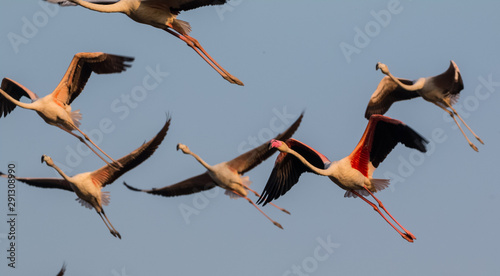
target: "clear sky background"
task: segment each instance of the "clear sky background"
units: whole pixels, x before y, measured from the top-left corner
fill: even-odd
[[[181,14],[178,18],[192,23],[192,34],[223,67],[246,83],[243,88],[226,82],[184,43],[161,30],[134,22],[122,14],[102,14],[78,7],[44,9],[38,0],[9,0],[0,3],[0,77],[11,77],[43,97],[56,87],[75,53],[98,51],[136,57],[130,69],[120,74],[91,76],[83,92],[71,105],[83,113],[82,129],[92,134],[102,148],[114,158],[122,157],[156,135],[165,122],[166,112],[172,115],[172,123],[165,140],[151,158],[104,189],[111,192],[111,204],[104,209],[123,240],[112,237],[96,213],[75,203],[76,195],[63,190],[41,189],[18,183],[16,190],[16,269],[7,267],[7,182],[1,179],[0,206],[0,275],[55,275],[65,261],[68,275],[138,276],[143,275],[325,275],[499,275],[500,190],[497,177],[500,134],[498,104],[500,98],[499,1],[468,2],[464,1],[261,1],[235,0],[221,7],[206,7]],[[368,123],[363,114],[369,99],[383,75],[374,69],[378,61],[385,63],[395,76],[412,79],[440,74],[448,68],[450,59],[459,65],[465,88],[458,103],[463,117],[484,141],[477,154],[468,145],[449,117],[439,108],[421,99],[396,103],[386,115],[403,121],[431,141],[425,155],[399,145],[374,172],[374,178],[392,178],[391,187],[377,194],[394,217],[418,238],[413,244],[406,242],[369,206],[359,199],[343,198],[344,191],[327,178],[309,174],[302,176],[298,184],[275,203],[291,211],[291,216],[266,205],[265,212],[283,225],[284,231],[276,227],[244,200],[227,198],[220,187],[198,195],[167,198],[129,191],[122,185],[123,181],[140,188],[164,187],[201,173],[205,170],[195,159],[175,150],[176,143],[184,143],[211,165],[232,159],[256,143],[262,143],[286,128],[305,110],[304,120],[294,137],[314,147],[332,160],[341,159],[353,150]],[[69,175],[96,170],[105,164],[70,135],[46,123],[34,112],[17,108],[0,122],[0,170],[6,172],[9,164],[15,164],[18,177],[58,177],[56,171],[39,162],[42,154],[50,155]],[[273,167],[276,154],[248,173],[254,189],[261,193]],[[143,79],[158,81],[154,88],[145,89]],[[188,208],[196,211],[186,216],[180,210]],[[156,79],[149,71],[163,72]],[[103,121],[110,129],[99,128]]]

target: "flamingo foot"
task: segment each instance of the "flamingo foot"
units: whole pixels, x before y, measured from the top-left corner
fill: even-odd
[[[277,222],[273,222],[273,224],[281,229],[283,229],[283,227],[281,226],[282,225]]]
[[[242,86],[244,86],[243,82],[241,82],[238,78],[233,76],[234,75],[227,74],[229,75],[223,76],[222,76],[224,79],[231,83],[236,84]]]
[[[289,210],[284,209],[281,209],[282,211],[290,215],[292,214],[288,211]]]
[[[477,152],[478,152],[478,149],[474,144],[470,143],[469,144],[472,148],[474,150]]]
[[[409,242],[413,243],[414,241],[414,239],[416,239],[413,235],[409,236],[411,235],[407,233],[403,234],[402,233],[402,237]]]
[[[480,143],[484,145],[484,142],[482,141],[483,140],[478,137],[475,138],[480,142]]]
[[[114,230],[110,231],[110,233],[115,237],[119,237],[117,238],[121,239],[121,235],[116,231],[112,231]]]

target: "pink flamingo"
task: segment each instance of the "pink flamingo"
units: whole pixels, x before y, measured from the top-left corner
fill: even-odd
[[[464,88],[462,79],[458,67],[454,61],[450,61],[450,67],[443,73],[434,77],[420,78],[414,81],[394,77],[389,71],[387,66],[380,62],[376,64],[376,69],[380,69],[383,74],[387,75],[380,82],[376,90],[371,97],[365,112],[365,116],[368,120],[372,114],[385,114],[392,104],[397,101],[410,99],[421,96],[425,100],[433,103],[445,111],[452,117],[469,144],[473,150],[478,151],[477,147],[472,143],[466,135],[455,117],[458,117],[460,120],[480,143],[484,144],[482,140],[478,137],[466,123],[452,106],[458,101],[460,91]]]
[[[80,94],[83,90],[92,72],[99,74],[119,73],[126,70],[130,65],[126,63],[135,60],[129,57],[113,55],[99,52],[95,53],[84,53],[75,54],[64,76],[54,91],[44,97],[40,98],[33,92],[20,84],[8,78],[4,78],[0,87],[0,117],[6,116],[17,106],[36,111],[41,118],[48,124],[55,126],[70,134],[78,139],[88,147],[100,158],[109,165],[110,163],[107,161],[84,141],[87,140],[105,155],[114,162],[116,162],[91,140],[84,132],[79,129],[80,123],[82,116],[79,110],[71,111],[71,104]],[[25,103],[18,101],[23,96],[31,99],[32,103]],[[76,130],[82,134],[85,139],[73,133],[72,130]]]
[[[142,163],[152,155],[161,143],[166,135],[170,124],[170,119],[167,119],[166,123],[155,137],[132,152],[118,160],[122,166],[113,165],[106,165],[97,170],[78,174],[72,177],[68,176],[58,167],[54,163],[51,157],[43,154],[41,161],[54,168],[64,179],[54,178],[24,178],[16,177],[15,179],[26,184],[42,188],[56,188],[76,193],[78,197],[76,200],[83,206],[90,209],[95,209],[112,235],[121,239],[121,235],[116,230],[111,223],[104,212],[103,205],[108,206],[110,199],[109,192],[102,192],[101,189],[107,185],[112,183],[122,175]],[[7,177],[6,175],[0,172],[0,176]]]
[[[166,31],[183,41],[197,53],[214,69],[225,79],[231,83],[240,85],[244,85],[239,79],[230,74],[221,66],[206,52],[198,41],[189,35],[191,28],[188,22],[177,19],[177,15],[182,11],[186,11],[209,5],[221,5],[227,2],[226,0],[131,0],[109,1],[94,1],[72,0],[46,0],[46,1],[64,6],[79,5],[88,9],[100,12],[109,13],[124,13],[134,21],[152,26]]]
[[[259,197],[260,195],[249,187],[251,183],[248,176],[244,177],[243,174],[249,171],[271,156],[277,149],[268,149],[268,142],[245,153],[227,162],[223,162],[213,166],[208,164],[186,146],[182,144],[177,144],[177,150],[181,149],[183,153],[191,155],[202,165],[208,170],[206,172],[175,184],[158,189],[154,188],[150,190],[141,190],[128,185],[124,182],[125,186],[134,191],[138,191],[167,197],[191,194],[214,188],[218,186],[226,190],[226,195],[235,198],[241,197],[245,199],[254,206],[268,219],[279,228],[283,229],[279,223],[273,220],[262,211],[251,199],[247,197],[247,189]],[[292,136],[299,126],[303,116],[302,113],[299,118],[284,132],[276,137],[276,139],[287,139]],[[288,211],[273,204],[277,208],[284,212],[290,214]]]
[[[400,143],[425,153],[427,140],[421,136],[412,129],[400,121],[380,115],[372,115],[360,141],[351,154],[341,160],[332,162],[322,154],[305,144],[295,139],[289,139],[284,142],[273,139],[268,147],[277,149],[281,152],[278,156],[271,174],[263,192],[257,203],[262,203],[266,204],[283,195],[297,183],[301,174],[305,172],[312,172],[319,175],[327,176],[341,188],[347,190],[344,197],[359,197],[371,206],[407,241],[414,242],[415,236],[399,224],[386,209],[380,200],[372,194],[386,188],[389,184],[389,179],[376,179],[371,177],[374,171],[396,145]],[[389,221],[375,204],[364,197],[369,195],[373,196],[378,204],[401,228],[403,233]]]

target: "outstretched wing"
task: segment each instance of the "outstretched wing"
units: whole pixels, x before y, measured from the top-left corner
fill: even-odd
[[[389,77],[385,76],[380,82],[371,97],[365,112],[365,118],[369,119],[371,115],[376,114],[385,114],[393,103],[397,101],[406,100],[414,98],[420,95],[415,91],[410,91],[406,90],[401,87]],[[399,78],[402,83],[408,85],[412,85],[415,83],[413,81]]]
[[[103,53],[101,52],[90,53],[85,52],[75,54],[63,78],[53,93],[55,97],[62,102],[69,104],[82,92],[92,72],[100,74],[118,73],[124,71],[131,66],[128,62],[132,62],[134,58]]]
[[[269,149],[269,142],[267,142],[256,148],[252,149],[228,162],[227,161],[227,165],[236,170],[239,174],[243,174],[249,171],[255,167],[275,153],[278,149]],[[298,118],[287,130],[282,133],[277,135],[274,139],[279,140],[286,140],[290,138],[298,128],[300,124],[303,117],[303,112]]]
[[[168,116],[166,123],[156,136],[129,154],[117,160],[110,165],[106,165],[92,173],[92,178],[96,181],[103,187],[110,184],[122,175],[140,164],[150,157],[155,151],[161,143],[166,135],[170,124],[171,119]],[[119,164],[121,164],[121,168]]]
[[[226,0],[158,0],[164,2],[168,2],[170,6],[171,4],[170,10],[174,13],[178,13],[181,11],[186,11],[204,6],[213,5],[220,5],[224,4],[228,1]],[[157,0],[152,0],[155,1],[159,1]]]
[[[205,173],[190,178],[178,183],[158,189],[154,188],[150,190],[144,190],[138,189],[128,185],[124,181],[124,185],[128,188],[134,191],[138,191],[168,197],[186,195],[208,190],[216,186],[213,180],[206,171]]]
[[[275,165],[267,182],[263,192],[257,203],[265,205],[271,201],[278,198],[290,190],[298,181],[303,172],[313,172],[296,157],[290,154],[281,151],[276,160]],[[289,139],[285,141],[289,148],[295,151],[314,166],[321,169],[325,169],[330,162],[325,156],[306,144],[294,139]]]
[[[370,163],[375,169],[386,157],[399,142],[410,148],[416,149],[422,152],[426,152],[426,144],[429,142],[423,137],[408,126],[402,122],[382,115],[372,115],[361,139],[353,151],[349,156],[351,159],[351,166],[359,171],[366,177],[371,177]]]
[[[61,269],[58,273],[57,276],[63,276],[66,270],[66,264],[64,263]]]
[[[61,6],[76,6],[77,4],[67,0],[43,0],[51,3],[58,4]],[[95,4],[99,4],[103,5],[112,4],[118,2],[118,0],[84,0]]]
[[[73,192],[73,190],[70,185],[69,182],[63,179],[57,178],[27,178],[15,177],[16,181],[19,181],[25,183],[29,185],[34,186],[41,188],[53,188],[65,190]],[[0,171],[0,176],[7,178],[9,177]]]
[[[18,101],[24,96],[29,98],[33,101],[39,98],[35,93],[31,91],[22,85],[8,78],[3,78],[0,88],[2,90],[13,98]],[[8,114],[17,106],[0,93],[0,117],[4,116],[5,118]]]

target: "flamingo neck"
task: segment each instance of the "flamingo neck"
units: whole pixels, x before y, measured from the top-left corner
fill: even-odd
[[[189,154],[193,156],[198,162],[208,170],[210,171],[214,171],[213,170],[212,166],[211,166],[202,159],[197,155],[195,153],[189,152]]]
[[[49,166],[55,169],[66,181],[71,182],[70,177],[65,174],[59,167],[54,164],[46,164]]]
[[[416,91],[422,89],[424,85],[425,81],[425,79],[423,78],[418,79],[413,85],[407,85],[403,83],[397,78],[395,77],[389,72],[387,75],[402,88],[408,91]]]
[[[330,176],[330,174],[327,170],[323,169],[320,169],[316,167],[311,164],[303,157],[300,154],[293,150],[289,148],[286,152],[295,156],[296,157],[305,165],[315,173],[319,175],[328,176]]]
[[[108,13],[125,12],[127,9],[127,4],[125,0],[121,0],[115,3],[107,5],[97,4],[86,1],[80,0],[71,0],[72,2],[88,9],[100,12]]]
[[[35,108],[33,106],[33,104],[24,103],[17,100],[13,98],[6,92],[1,89],[0,90],[0,94],[1,94],[10,101],[16,105],[23,108],[28,109],[35,110]]]

